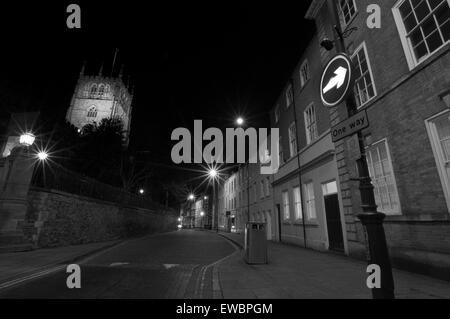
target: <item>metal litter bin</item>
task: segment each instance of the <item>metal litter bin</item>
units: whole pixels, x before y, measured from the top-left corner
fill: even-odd
[[[268,261],[267,255],[267,251],[266,224],[257,222],[250,222],[246,223],[245,234],[245,261],[250,264],[266,264]]]

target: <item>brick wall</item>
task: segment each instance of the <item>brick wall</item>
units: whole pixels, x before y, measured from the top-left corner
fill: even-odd
[[[165,231],[176,230],[177,216],[173,211],[153,211],[130,207],[122,207],[118,204],[101,201],[62,192],[37,190],[30,190],[28,197],[30,206],[27,218],[34,221],[35,231],[33,235],[33,240],[38,247],[49,247],[90,243]]]

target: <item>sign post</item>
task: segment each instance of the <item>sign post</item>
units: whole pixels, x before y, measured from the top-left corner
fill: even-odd
[[[367,235],[367,242],[368,246],[367,257],[369,265],[374,264],[379,265],[381,272],[381,287],[377,288],[372,288],[372,295],[374,299],[391,299],[395,298],[393,276],[383,224],[385,214],[378,212],[374,194],[374,188],[372,184],[367,163],[363,136],[361,130],[368,126],[368,119],[365,124],[361,122],[356,126],[356,121],[359,115],[354,95],[349,93],[349,88],[353,88],[351,60],[347,56],[345,47],[344,38],[340,25],[336,2],[335,0],[327,0],[327,5],[329,10],[331,21],[333,21],[335,44],[339,53],[328,63],[323,72],[320,88],[320,94],[324,105],[331,107],[336,106],[340,103],[345,100],[348,114],[348,120],[339,124],[334,128],[341,129],[341,134],[337,134],[335,139],[341,139],[349,135],[356,133],[358,137],[360,157],[357,161],[359,187],[361,198],[361,203],[362,213],[357,215],[361,222]],[[348,125],[353,122],[353,128],[347,129]],[[348,69],[346,73],[344,69]],[[367,120],[367,113],[365,117]]]

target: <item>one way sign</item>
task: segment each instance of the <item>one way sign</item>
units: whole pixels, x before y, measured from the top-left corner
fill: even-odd
[[[340,53],[333,57],[326,66],[322,74],[320,89],[320,93],[323,104],[330,107],[336,106],[344,100],[353,84],[352,77],[352,64],[350,59],[347,55]]]

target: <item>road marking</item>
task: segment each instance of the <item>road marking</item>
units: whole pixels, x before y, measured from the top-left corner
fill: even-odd
[[[23,277],[9,281],[0,284],[0,290],[8,288],[22,283],[31,280],[46,276],[53,273],[61,270],[66,268],[66,265],[62,265],[48,269]]]
[[[109,266],[109,267],[113,267],[125,265],[129,265],[131,263],[125,262],[113,262],[115,263],[111,263]]]
[[[166,268],[164,269],[170,269],[176,267],[180,266],[178,265],[180,264],[164,264],[162,265]]]

